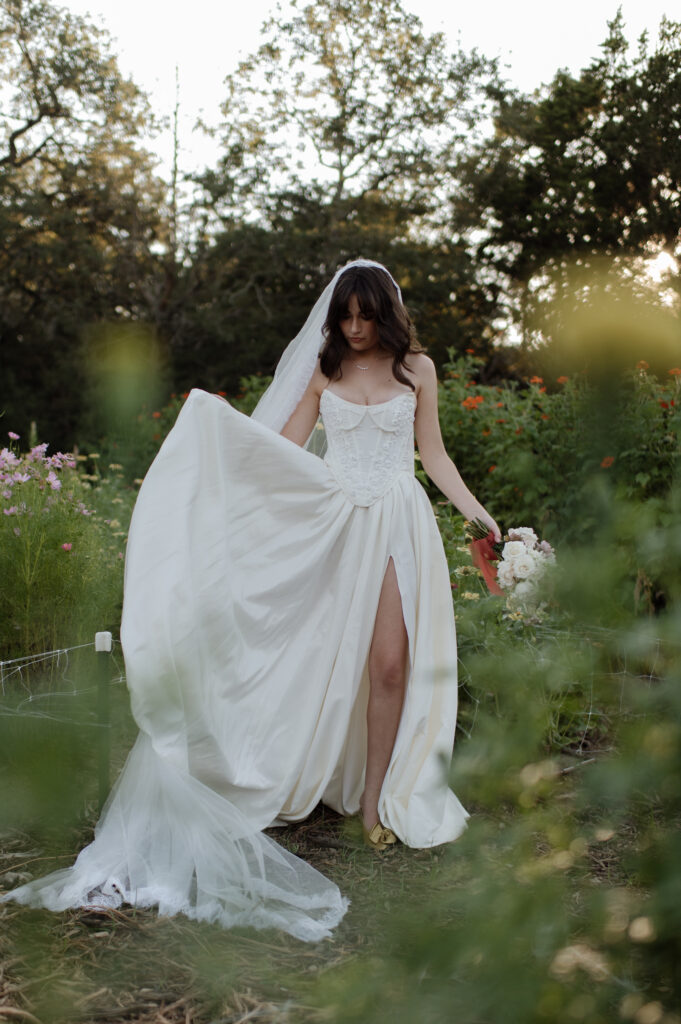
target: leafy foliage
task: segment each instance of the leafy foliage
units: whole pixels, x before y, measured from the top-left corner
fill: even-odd
[[[0,60],[5,83],[0,128],[0,328],[3,350],[2,407],[11,422],[25,434],[32,419],[41,424],[41,431],[66,445],[73,444],[82,414],[85,389],[83,328],[105,318],[136,317],[146,309],[145,284],[155,274],[151,246],[164,237],[162,188],[152,173],[152,159],[142,146],[142,138],[155,127],[146,99],[133,83],[121,76],[105,35],[87,22],[43,1],[2,0],[0,7]]]
[[[398,0],[345,0],[341,2],[301,3],[293,0],[290,18],[279,13],[264,24],[261,48],[228,77],[223,112],[226,120],[220,127],[225,153],[215,184],[227,209],[245,199],[253,209],[268,210],[272,197],[282,192],[320,197],[332,202],[376,193],[402,202],[431,204],[439,172],[445,168],[475,122],[477,81],[494,66],[479,55],[447,54],[443,34],[424,35],[420,19],[403,8]]]
[[[47,444],[39,444],[21,456],[8,447],[0,451],[0,508],[0,616],[3,626],[0,638],[0,657],[22,657],[90,640],[96,630],[117,627],[122,595],[123,557],[131,501],[109,476],[102,479],[98,472],[87,474],[77,473],[75,457],[58,453],[46,456]],[[101,484],[96,496],[91,494],[91,481]],[[98,454],[89,455],[90,466],[97,464]]]
[[[613,283],[625,279],[626,286],[650,294],[653,283],[640,275],[642,263],[631,258],[677,250],[681,228],[679,119],[681,108],[681,24],[663,19],[655,48],[643,37],[637,53],[630,58],[620,11],[610,24],[602,55],[575,77],[564,71],[530,97],[511,92],[498,98],[494,135],[469,151],[460,165],[461,187],[452,194],[452,227],[477,232],[476,255],[503,282],[504,302],[526,341],[550,339],[551,333],[535,322],[538,308],[565,285],[570,266],[576,263],[583,273],[598,268],[604,256],[616,257],[610,268]],[[678,277],[667,282],[678,293]]]

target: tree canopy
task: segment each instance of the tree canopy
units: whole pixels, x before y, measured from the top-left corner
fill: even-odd
[[[146,96],[119,72],[106,35],[85,21],[42,0],[0,0],[0,59],[4,83],[0,121],[0,311],[3,371],[2,406],[6,419],[25,431],[27,419],[36,419],[41,429],[72,439],[82,416],[85,385],[83,340],[85,329],[106,319],[146,316],[145,279],[155,273],[153,245],[164,242],[163,191],[153,172],[153,160],[142,144],[155,127]]]
[[[221,142],[221,157],[194,180],[191,198],[178,210],[173,188],[159,178],[146,147],[157,126],[146,96],[119,71],[107,34],[46,0],[0,0],[0,263],[1,411],[9,428],[22,431],[36,418],[41,434],[64,446],[97,433],[102,391],[89,387],[92,366],[116,366],[115,345],[129,355],[139,348],[139,367],[165,364],[168,384],[181,392],[195,385],[235,393],[243,376],[269,372],[335,268],[360,255],[380,259],[396,274],[427,350],[441,366],[449,351],[475,350],[481,379],[497,379],[536,358],[531,349],[555,341],[580,304],[614,302],[618,309],[610,334],[625,331],[629,308],[620,296],[636,294],[667,317],[659,332],[671,338],[681,290],[675,270],[656,289],[643,263],[661,251],[678,256],[681,225],[681,25],[665,20],[653,45],[645,36],[634,51],[627,45],[621,14],[614,17],[598,58],[576,76],[563,71],[528,97],[502,83],[496,62],[449,47],[442,33],[429,34],[399,0],[295,0],[264,23],[261,45],[226,78],[222,122],[210,128]],[[177,218],[190,227],[182,253],[175,239]],[[515,329],[529,344],[524,348],[507,344]]]
[[[498,277],[506,306],[526,330],[538,303],[553,295],[571,265],[602,268],[604,257],[611,257],[611,269],[625,268],[633,288],[641,284],[640,263],[632,269],[631,258],[678,251],[681,226],[681,25],[664,19],[654,48],[644,34],[632,57],[620,12],[610,24],[602,55],[575,77],[561,70],[549,85],[526,97],[512,91],[498,100],[493,133],[470,151],[460,165],[461,184],[452,194],[452,228],[477,238],[474,248],[477,261]],[[541,277],[551,286],[542,291]]]

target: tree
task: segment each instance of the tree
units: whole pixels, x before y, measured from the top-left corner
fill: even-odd
[[[29,420],[37,419],[41,434],[57,445],[72,444],[82,415],[86,384],[84,338],[87,329],[99,321],[145,315],[149,279],[158,273],[153,247],[164,239],[163,187],[153,174],[153,162],[140,141],[155,126],[146,99],[133,83],[121,76],[105,35],[87,22],[41,0],[0,0],[0,56],[4,85],[0,121],[0,330],[2,338],[3,388],[0,404],[7,423],[25,433]]]
[[[496,65],[475,54],[448,54],[442,33],[425,35],[419,18],[405,11],[398,0],[323,0],[313,3],[292,0],[293,17],[274,16],[264,25],[262,46],[226,79],[227,95],[222,108],[226,120],[217,130],[226,152],[216,173],[203,179],[221,215],[231,216],[246,207],[252,214],[269,215],[272,198],[286,192],[332,203],[372,194],[414,208],[430,209],[441,176],[479,116],[484,93]]]
[[[190,268],[183,275],[169,332],[178,387],[193,377],[230,390],[240,375],[273,368],[285,342],[296,333],[324,284],[341,264],[360,255],[384,261],[399,278],[432,355],[443,361],[449,346],[469,347],[474,337],[484,348],[490,341],[482,335],[492,296],[476,283],[473,264],[464,247],[451,244],[438,228],[437,207],[450,164],[479,118],[496,79],[495,65],[474,54],[449,54],[442,34],[426,35],[417,16],[407,13],[398,0],[326,0],[314,3],[293,0],[291,17],[278,14],[264,25],[262,46],[226,80],[225,121],[217,130],[225,150],[218,167],[202,175],[203,198],[197,210],[198,234]]]
[[[663,19],[656,48],[650,50],[646,36],[641,37],[637,53],[631,59],[620,12],[610,24],[601,57],[575,77],[563,71],[531,97],[509,92],[498,99],[494,136],[475,147],[459,166],[463,185],[452,197],[452,221],[459,233],[472,239],[475,255],[506,292],[506,313],[516,319],[526,340],[544,338],[546,329],[532,333],[541,322],[544,303],[567,289],[576,301],[589,293],[583,289],[590,271],[597,272],[602,286],[606,278],[649,294],[651,282],[640,275],[641,258],[665,250],[672,254],[678,249],[681,213],[681,25]],[[578,267],[579,285],[574,281],[574,266]]]

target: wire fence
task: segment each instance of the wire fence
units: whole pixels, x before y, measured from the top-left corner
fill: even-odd
[[[37,719],[59,725],[93,729],[96,743],[99,804],[103,805],[109,790],[111,740],[111,688],[126,684],[120,642],[113,640],[110,633],[101,633],[91,642],[0,661],[0,719]]]

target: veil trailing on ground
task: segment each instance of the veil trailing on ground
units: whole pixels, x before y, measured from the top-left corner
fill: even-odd
[[[393,283],[401,302],[401,291],[387,269],[379,262],[359,258],[339,269],[317,300],[301,330],[286,348],[279,361],[272,382],[261,398],[252,414],[252,418],[278,432],[282,430],[300,401],[313,374],[319,353],[325,341],[323,327],[326,321],[331,298],[338,279],[348,270],[358,267],[374,267],[384,271]]]

